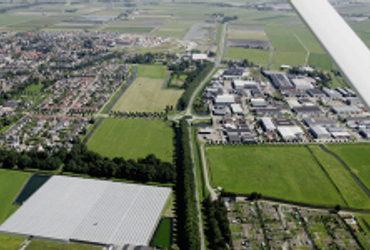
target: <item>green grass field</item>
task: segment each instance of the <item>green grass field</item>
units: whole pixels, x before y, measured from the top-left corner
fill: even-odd
[[[328,55],[324,54],[320,54],[310,53],[309,59],[308,62],[309,65],[313,65],[318,67],[323,70],[327,70],[329,71],[333,69],[334,68],[334,64],[330,57]]]
[[[174,135],[173,130],[166,122],[159,120],[154,120],[150,121],[142,119],[115,119],[109,118],[104,120],[99,128],[95,132],[88,142],[87,145],[89,149],[99,153],[104,156],[112,158],[115,157],[123,157],[126,159],[134,159],[143,158],[150,154],[154,154],[163,161],[172,162],[173,160],[173,150],[174,152],[173,139]]]
[[[266,196],[313,204],[328,205],[345,204],[340,195],[317,163],[307,149],[303,147],[211,147],[207,148],[208,162],[212,170],[212,174],[214,182],[214,187],[223,187],[225,191],[246,194],[254,192],[258,192]]]
[[[359,179],[370,189],[370,161],[369,157],[370,151],[370,145],[358,144],[360,145],[327,145],[327,148],[339,156],[351,169],[354,174],[356,174]]]
[[[172,231],[171,229],[172,219],[170,218],[164,218],[162,219],[155,236],[151,244],[152,246],[161,247],[165,247],[167,248],[171,246]]]
[[[29,173],[18,172],[16,171],[12,171],[0,169],[0,188],[1,192],[0,193],[0,225],[17,209],[17,206],[13,206],[12,203],[23,186],[26,182],[30,175]]]
[[[304,65],[306,60],[307,54],[308,53],[302,52],[281,52],[277,51],[274,53],[273,62],[275,64],[281,65],[283,64],[287,64],[293,66],[300,65]]]
[[[164,80],[158,80],[140,77],[135,80],[135,81],[127,90],[118,101],[113,108],[113,111],[132,112],[163,112],[167,105],[172,106],[175,110],[177,103],[183,92],[183,90],[166,89],[162,90],[162,87]]]
[[[228,47],[226,51],[226,58],[237,58],[246,59],[254,63],[266,63],[270,62],[271,55],[271,51],[254,49],[246,49],[242,48]]]
[[[318,146],[309,146],[321,164],[325,169],[328,173],[337,186],[340,191],[349,205],[350,207],[359,208],[370,209],[370,200],[365,193],[359,186],[352,178],[350,174],[334,157],[329,154],[325,152]]]
[[[48,241],[44,241],[33,239],[30,244],[26,249],[27,250],[84,250],[101,249],[101,247],[90,246],[88,245],[70,243],[68,244],[53,242]]]
[[[227,32],[227,35],[228,39],[241,39],[256,40],[260,40],[264,41],[268,40],[268,38],[266,34],[263,30],[240,30],[230,29],[230,25],[229,28]]]
[[[26,238],[0,234],[0,250],[19,250],[21,245],[26,239]]]
[[[130,33],[149,33],[155,28],[151,27],[114,27],[110,26],[112,27],[107,27],[102,30],[102,31],[107,32],[113,32]]]
[[[141,77],[146,77],[154,79],[165,79],[167,78],[167,74],[166,67],[161,65],[138,65],[137,67],[138,75],[136,76]]]

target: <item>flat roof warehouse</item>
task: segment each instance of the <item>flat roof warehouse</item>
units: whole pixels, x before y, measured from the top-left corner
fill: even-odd
[[[370,85],[368,82],[369,77],[370,53],[368,48],[331,5],[327,0],[288,0],[296,11],[318,39],[348,80],[349,82],[359,95],[369,110],[370,104]]]
[[[171,192],[170,188],[141,185],[61,176],[53,176],[6,221],[0,227],[0,232],[68,242],[75,241],[105,245],[125,246],[129,244],[136,246],[148,246]]]

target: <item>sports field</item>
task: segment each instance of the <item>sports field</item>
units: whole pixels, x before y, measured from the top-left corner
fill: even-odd
[[[150,154],[154,154],[163,161],[172,162],[174,149],[173,142],[173,130],[166,122],[159,120],[129,119],[115,119],[109,118],[104,120],[87,143],[88,148],[104,156],[112,158],[117,157],[123,157],[126,159],[134,159],[143,158]]]
[[[12,203],[26,182],[30,175],[30,174],[18,171],[12,171],[8,170],[0,169],[0,191],[1,189],[0,196],[0,225],[19,207],[11,205]]]
[[[265,50],[252,49],[248,49],[232,47],[228,47],[226,51],[226,58],[236,58],[247,59],[247,60],[257,64],[258,63],[266,63],[270,62],[271,56],[271,51]]]
[[[113,108],[113,111],[132,112],[164,112],[167,105],[172,106],[175,110],[177,103],[183,92],[183,90],[166,89],[162,89],[163,84],[164,80],[144,78],[145,77],[138,77],[135,81],[127,90],[118,101]]]
[[[351,169],[354,174],[356,174],[359,179],[370,189],[370,160],[369,156],[370,152],[370,145],[362,144],[356,145],[327,145],[326,147],[333,152],[339,156]]]
[[[167,248],[171,246],[172,244],[172,219],[170,218],[163,218],[161,221],[160,225],[159,225],[153,240],[151,244],[152,246],[161,247],[165,247]]]
[[[33,239],[30,244],[26,249],[27,250],[90,250],[95,249],[93,250],[101,249],[101,247],[97,247],[88,245],[69,243],[69,244],[53,242],[48,241],[44,241]]]
[[[350,174],[334,157],[329,154],[325,152],[318,146],[309,146],[321,164],[325,169],[328,173],[331,178],[335,183],[347,202],[350,207],[359,208],[363,208],[370,209],[370,199],[365,193],[353,179]]]
[[[319,205],[334,205],[339,204],[344,206],[345,204],[340,195],[317,163],[307,149],[303,147],[211,147],[207,149],[208,163],[211,169],[214,182],[214,187],[223,187],[225,191],[246,194],[254,192],[258,192],[266,196]]]
[[[19,250],[21,246],[21,245],[26,239],[27,238],[19,237],[15,236],[5,235],[0,234],[0,250]]]
[[[167,78],[167,74],[166,67],[161,65],[138,65],[137,67],[138,73],[138,77],[146,77],[154,79],[165,79]]]

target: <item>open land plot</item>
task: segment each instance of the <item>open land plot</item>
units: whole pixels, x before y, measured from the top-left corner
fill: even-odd
[[[165,79],[167,78],[167,74],[166,67],[161,65],[138,65],[137,67],[138,73],[138,77],[146,77],[154,79]]]
[[[17,24],[23,22],[28,22],[32,20],[35,20],[41,18],[38,16],[20,16],[4,13],[6,14],[0,14],[0,23],[1,27],[6,26]]]
[[[238,26],[230,26],[227,33],[228,39],[240,39],[257,40],[266,41],[269,39],[268,38],[264,30],[258,29],[260,27],[256,27],[256,29],[248,29],[248,27]]]
[[[231,47],[237,47],[250,48],[254,48],[261,49],[259,48],[270,50],[272,49],[272,46],[269,41],[255,40],[237,39],[228,39],[227,42],[228,46]]]
[[[351,169],[354,174],[356,174],[359,179],[370,189],[370,162],[369,157],[370,149],[370,145],[360,144],[358,145],[327,145],[326,147],[333,152],[339,156]]]
[[[219,186],[230,192],[245,194],[256,192],[262,193],[262,195],[312,204],[327,205],[333,205],[340,204],[344,207],[344,202],[335,188],[307,149],[303,147],[211,147],[207,149],[208,160],[211,169],[215,187]]]
[[[33,239],[30,244],[26,249],[27,250],[51,250],[49,249],[58,250],[84,250],[101,249],[101,247],[79,244],[72,243],[66,244],[68,243],[60,243],[47,241],[43,241],[35,239]]]
[[[308,65],[316,66],[321,69],[330,71],[331,70],[334,68],[334,64],[332,60],[328,55],[324,54],[320,54],[310,53],[309,59],[308,61]]]
[[[22,244],[26,239],[27,238],[19,237],[15,236],[7,235],[0,234],[0,250],[18,250],[20,249]]]
[[[134,159],[143,158],[150,154],[154,154],[163,161],[172,162],[174,148],[173,143],[173,131],[169,124],[163,121],[158,120],[128,119],[104,119],[100,127],[96,131],[88,142],[87,145],[89,149],[111,158],[118,157],[123,157],[126,159]]]
[[[172,218],[162,218],[160,225],[159,225],[151,244],[152,246],[161,247],[165,247],[167,248],[171,246],[172,242]]]
[[[283,65],[281,64],[286,64],[294,66],[297,65],[304,65],[307,57],[307,54],[303,52],[280,52],[276,51],[274,54],[273,61],[274,64]]]
[[[114,111],[129,112],[163,112],[167,105],[172,106],[176,108],[177,103],[183,92],[182,90],[166,89],[162,90],[162,86],[165,80],[151,79],[142,77],[138,77],[135,81],[128,89],[118,101],[113,108]]]
[[[0,191],[1,189],[0,196],[0,224],[15,211],[17,207],[12,205],[12,204],[18,193],[26,182],[30,175],[27,173],[6,170],[0,169]]]
[[[271,25],[269,26],[265,26],[265,30],[271,42],[276,50],[276,51],[281,52],[307,52],[297,39],[294,34],[293,30],[288,26],[283,26]]]
[[[310,146],[310,148],[314,154],[321,164],[325,169],[340,191],[344,197],[350,207],[359,208],[370,208],[370,199],[365,193],[353,179],[350,174],[334,157],[329,154],[325,152],[318,146]]]
[[[226,58],[235,58],[246,59],[252,62],[257,63],[266,63],[270,62],[271,52],[272,51],[253,49],[248,49],[240,48],[228,47],[226,51]]]
[[[151,33],[153,29],[153,27],[107,27],[102,30],[102,31],[107,32],[113,32],[128,33],[132,34],[139,33]]]
[[[207,38],[211,29],[215,26],[214,25],[201,23],[196,23],[198,24],[194,24],[184,38],[184,40],[190,40],[197,39],[202,40]]]
[[[170,20],[169,20],[153,33],[153,36],[168,37],[172,37],[182,39],[184,38],[194,24],[199,23],[199,20],[186,20],[176,19],[172,19]]]

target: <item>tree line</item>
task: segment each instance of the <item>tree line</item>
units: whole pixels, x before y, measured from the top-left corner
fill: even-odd
[[[0,164],[2,168],[11,169],[18,169],[22,170],[28,168],[44,170],[58,170],[63,164],[62,172],[68,172],[82,174],[87,174],[93,177],[117,178],[131,180],[144,183],[149,182],[172,183],[176,180],[176,168],[170,163],[164,162],[157,158],[153,154],[149,155],[145,158],[140,158],[136,161],[131,159],[127,160],[121,157],[117,157],[112,159],[102,156],[97,153],[87,149],[87,146],[76,139],[70,153],[63,147],[59,149],[48,148],[43,151],[37,151],[35,148],[27,152],[18,152],[14,150],[10,150],[0,149]]]
[[[207,240],[209,244],[209,249],[220,250],[229,249],[232,245],[232,241],[231,232],[229,226],[229,222],[227,216],[227,210],[224,204],[223,199],[212,201],[210,197],[204,199],[203,203],[206,226],[205,235],[206,233]]]
[[[189,134],[187,121],[183,118],[180,122],[180,129],[179,127],[180,139],[179,150],[177,164],[178,171],[176,185],[176,197],[181,197],[176,200],[177,207],[177,243],[181,250],[199,250],[201,248],[198,213],[197,207],[197,203],[195,195],[196,190],[195,187],[195,182],[191,154]]]
[[[181,97],[179,101],[179,106],[181,109],[185,109],[189,104],[191,97],[193,93],[199,85],[207,76],[212,70],[214,66],[214,63],[206,63],[202,66],[193,72],[191,75],[189,74],[183,86],[184,86],[185,90]]]

